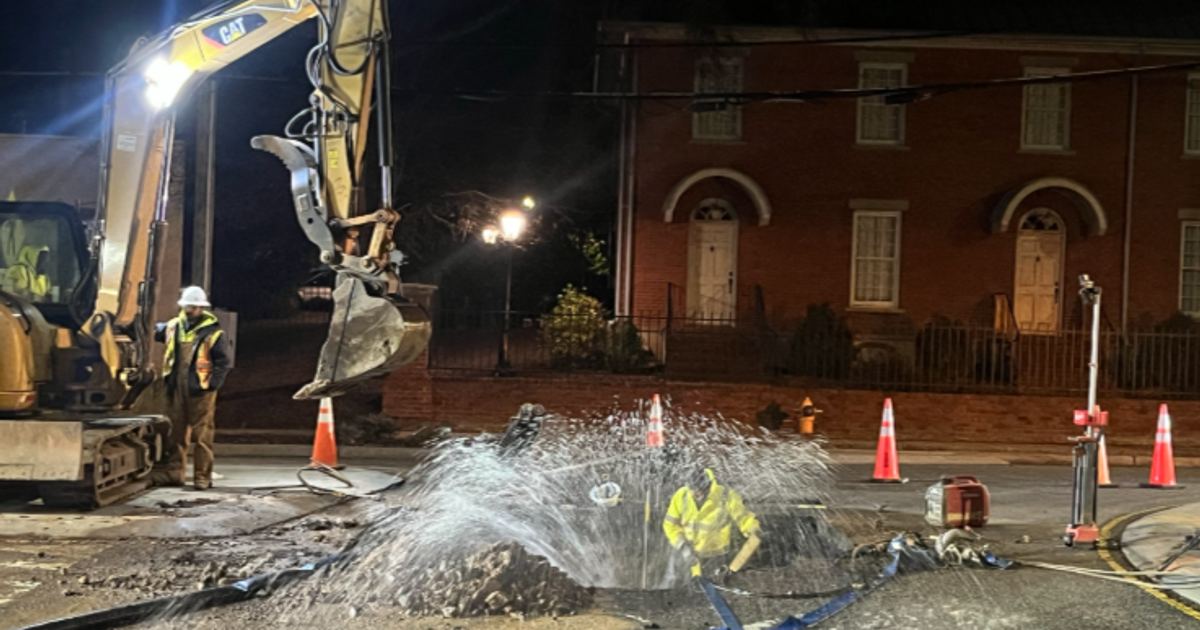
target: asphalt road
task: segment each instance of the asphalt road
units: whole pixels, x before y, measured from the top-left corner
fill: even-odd
[[[1032,568],[1002,570],[944,569],[898,577],[819,626],[832,629],[907,628],[930,630],[973,628],[1027,628],[1058,629],[1155,628],[1159,630],[1200,627],[1200,621],[1133,585]],[[1094,550],[1064,548],[1060,539],[1070,507],[1070,468],[1062,466],[901,466],[908,484],[883,486],[862,482],[870,475],[870,466],[843,465],[830,507],[835,521],[845,525],[857,542],[887,537],[899,530],[936,531],[922,521],[925,488],[943,474],[973,474],[988,485],[992,503],[992,523],[979,531],[999,556],[1020,560],[1033,560],[1101,569],[1110,568]],[[719,620],[697,592],[671,591],[650,593],[601,592],[598,610],[576,617],[519,622],[509,618],[462,620],[402,619],[393,608],[316,605],[299,616],[283,594],[181,619],[154,622],[141,627],[203,629],[236,627],[242,630],[291,627],[363,629],[444,630],[502,629],[606,630],[641,627],[629,615],[646,619],[665,629],[699,630],[719,625]],[[77,584],[75,576],[146,572],[183,571],[178,563],[162,565],[146,561],[145,542],[134,539],[79,540],[39,546],[26,538],[4,538],[0,531],[0,629],[138,598],[119,589],[104,591]],[[327,532],[309,532],[292,524],[243,537],[154,542],[156,559],[188,548],[217,557],[225,549],[267,551],[277,547],[298,558],[310,548],[326,553],[334,541],[322,539]],[[1136,488],[1146,470],[1114,469],[1114,479],[1127,487],[1100,490],[1101,521],[1145,509],[1200,500],[1193,490],[1166,492]],[[789,614],[799,615],[820,605],[824,599],[763,599],[726,594],[744,625],[774,621]],[[1200,470],[1179,469],[1180,482],[1200,489]],[[194,588],[194,576],[172,592]],[[53,571],[55,580],[37,577]]]

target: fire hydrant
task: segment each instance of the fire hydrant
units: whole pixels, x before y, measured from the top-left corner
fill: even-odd
[[[810,398],[806,397],[803,402],[802,408],[800,413],[799,430],[801,435],[812,435],[814,431],[815,415],[823,412],[815,408]]]

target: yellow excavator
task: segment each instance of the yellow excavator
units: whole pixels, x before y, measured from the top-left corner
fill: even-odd
[[[398,271],[403,256],[393,248],[393,229],[400,217],[392,204],[388,0],[239,0],[220,2],[151,39],[143,39],[107,77],[97,222],[87,231],[74,208],[60,203],[0,202],[0,490],[40,499],[52,506],[97,507],[146,489],[154,465],[162,458],[171,422],[142,395],[156,379],[153,337],[157,302],[174,303],[173,291],[161,286],[176,104],[185,101],[207,77],[309,19],[318,21],[318,41],[305,58],[306,73],[314,88],[308,107],[290,121],[283,137],[255,136],[250,144],[278,157],[290,171],[292,196],[301,232],[319,248],[319,261],[337,271],[332,322],[314,380],[294,395],[298,400],[340,395],[360,381],[392,371],[417,357],[429,343],[430,327],[427,312],[403,296]],[[382,193],[378,210],[365,212],[364,172],[372,117],[376,128]]]

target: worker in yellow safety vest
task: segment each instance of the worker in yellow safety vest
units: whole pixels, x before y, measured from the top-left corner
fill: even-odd
[[[171,402],[172,436],[164,471],[156,471],[155,482],[159,485],[184,485],[187,463],[187,450],[194,441],[194,487],[199,490],[209,489],[212,485],[215,402],[218,390],[222,385],[229,370],[230,359],[227,341],[215,315],[207,309],[212,306],[202,288],[193,286],[184,289],[179,303],[181,314],[165,323],[158,323],[155,338],[165,344],[163,376]]]
[[[719,484],[713,471],[704,467],[695,467],[687,483],[675,492],[663,522],[663,529],[672,546],[685,552],[692,564],[691,573],[693,578],[701,577],[714,581],[721,581],[728,572],[736,572],[742,568],[759,545],[760,524],[755,514],[746,507],[741,496],[733,489]],[[726,562],[731,546],[734,526],[747,540],[736,557],[730,562]]]
[[[44,302],[51,293],[51,285],[47,273],[50,251],[48,247],[24,246],[20,249],[17,262],[6,271],[5,286],[12,292],[20,297],[35,302]]]

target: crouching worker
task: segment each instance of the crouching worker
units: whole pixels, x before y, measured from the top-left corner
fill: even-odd
[[[155,338],[166,345],[163,367],[163,376],[171,405],[171,443],[167,449],[167,459],[164,471],[156,471],[154,478],[156,485],[184,486],[187,464],[187,450],[194,443],[194,487],[201,491],[212,486],[215,401],[219,390],[229,370],[229,358],[226,339],[215,315],[207,309],[211,307],[203,288],[193,286],[185,289],[178,303],[181,308],[181,314],[165,323],[158,323]]]
[[[736,572],[742,568],[759,545],[760,525],[755,514],[746,508],[740,495],[733,489],[719,484],[710,468],[697,467],[686,484],[675,492],[663,522],[663,529],[672,546],[683,551],[692,563],[691,574],[693,578],[701,578],[720,583],[728,573]],[[737,556],[730,560],[732,532],[735,525],[746,541]]]

